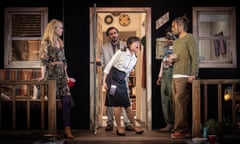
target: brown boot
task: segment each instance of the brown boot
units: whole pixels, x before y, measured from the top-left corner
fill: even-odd
[[[65,138],[70,139],[74,139],[74,136],[72,135],[70,127],[66,126],[64,132],[64,134]]]

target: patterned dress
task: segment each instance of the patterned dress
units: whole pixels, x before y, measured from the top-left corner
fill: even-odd
[[[57,91],[56,93],[57,97],[61,97],[60,98],[64,96],[71,95],[69,87],[67,83],[66,73],[65,72],[66,60],[64,50],[64,48],[58,48],[50,46],[50,44],[46,43],[41,46],[42,50],[40,56],[41,63],[46,66],[45,76],[45,80],[56,80]],[[52,62],[61,62],[57,64],[52,64]],[[45,52],[43,52],[44,47],[47,47]]]

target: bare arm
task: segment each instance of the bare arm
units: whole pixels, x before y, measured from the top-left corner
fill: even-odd
[[[46,67],[47,66],[43,65],[41,67],[41,76],[42,77],[38,78],[38,82],[39,81],[43,80],[45,76]]]
[[[156,84],[157,82],[157,85],[160,85],[161,84],[162,76],[163,66],[163,62],[161,62],[161,64],[158,77]]]
[[[107,85],[106,80],[108,74],[104,73],[103,80],[103,84],[102,91],[105,92],[106,92],[107,88],[108,89]]]

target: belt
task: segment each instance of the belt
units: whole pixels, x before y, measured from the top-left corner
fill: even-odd
[[[172,66],[167,66],[169,67],[164,67],[162,68],[167,70],[168,69],[172,69],[174,67]]]
[[[56,62],[51,62],[48,64],[52,65],[61,64],[65,64],[61,61],[54,61]]]

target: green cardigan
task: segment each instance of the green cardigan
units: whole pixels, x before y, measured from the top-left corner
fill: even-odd
[[[194,76],[198,77],[199,69],[199,51],[196,40],[195,39],[193,35],[189,33],[187,33],[183,38],[179,38],[173,42],[173,54],[174,52],[177,56],[177,59],[175,63],[174,62],[174,67],[173,74],[180,74],[185,75]]]

